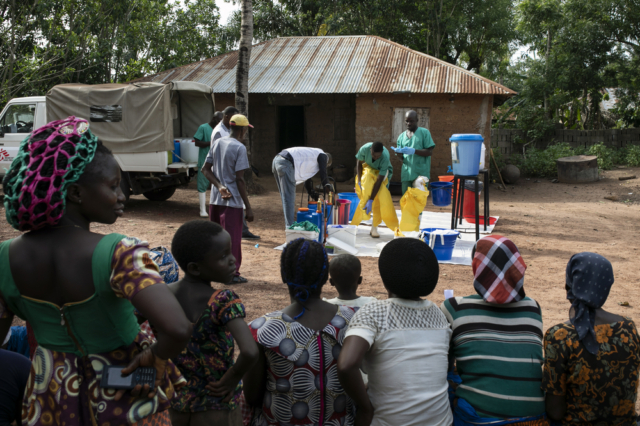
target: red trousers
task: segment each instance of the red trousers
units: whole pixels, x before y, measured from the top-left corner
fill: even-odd
[[[241,244],[243,225],[243,218],[244,214],[242,208],[237,208],[210,204],[209,209],[209,218],[210,220],[219,224],[228,232],[231,238],[231,251],[236,260],[236,275],[240,275],[239,271],[242,260]]]

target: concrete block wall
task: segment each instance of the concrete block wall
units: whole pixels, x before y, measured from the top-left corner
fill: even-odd
[[[446,173],[447,166],[451,165],[451,152],[448,140],[453,133],[478,133],[483,135],[487,147],[490,141],[491,119],[491,113],[493,105],[493,95],[470,95],[456,94],[452,97],[448,94],[364,94],[356,97],[356,145],[357,149],[369,141],[382,141],[387,147],[394,146],[399,135],[392,135],[393,108],[430,108],[430,131],[436,145],[432,158],[430,179],[437,180],[437,176]],[[394,171],[393,181],[400,181],[401,162],[390,149]]]

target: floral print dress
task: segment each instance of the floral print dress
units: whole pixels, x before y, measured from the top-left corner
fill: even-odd
[[[321,331],[316,331],[302,325],[281,311],[270,313],[254,320],[249,326],[256,342],[264,347],[267,364],[267,380],[265,396],[261,412],[254,414],[252,426],[290,425],[347,426],[354,424],[352,402],[341,386],[337,374],[337,361],[349,323],[355,312],[354,307],[340,306],[336,314],[329,324]]]
[[[620,322],[595,326],[596,338],[599,345],[599,352],[595,355],[589,353],[580,341],[573,325],[565,323],[556,325],[547,331],[544,341],[545,357],[542,388],[547,393],[566,396],[567,411],[560,424],[567,425],[577,424],[591,426],[636,425],[635,403],[637,395],[638,379],[640,364],[640,340],[634,323],[630,318]]]
[[[205,387],[211,381],[218,381],[234,364],[234,340],[230,332],[226,330],[226,324],[233,319],[246,317],[245,308],[237,294],[231,290],[218,290],[211,296],[206,308],[193,328],[193,334],[187,346],[179,356],[175,358],[175,362],[187,381],[187,385],[177,391],[176,396],[171,402],[172,409],[182,412],[198,412],[212,410],[233,410],[237,407],[242,390],[242,382],[238,384],[231,399],[228,403],[220,402],[219,398],[211,396]]]
[[[114,400],[116,389],[103,389],[99,385],[104,367],[110,365],[126,365],[141,351],[154,343],[145,332],[140,331],[132,343],[107,353],[91,354],[84,357],[69,353],[55,351],[38,346],[33,357],[31,372],[23,400],[22,422],[23,426],[63,426],[80,425],[109,426],[153,424],[161,419],[168,420],[169,400],[173,397],[175,389],[185,384],[185,380],[170,360],[167,364],[164,381],[154,398],[134,398],[125,396],[118,401]],[[124,238],[117,245],[113,253],[110,286],[117,296],[130,300],[141,291],[150,286],[163,283],[156,264],[151,260],[148,244],[135,238]],[[12,313],[0,294],[0,319],[10,317]],[[154,413],[162,413],[159,419]]]

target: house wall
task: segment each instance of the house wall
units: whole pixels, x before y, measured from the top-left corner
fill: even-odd
[[[251,131],[253,149],[251,162],[253,166],[258,168],[261,173],[271,173],[271,166],[274,156],[280,151],[279,146],[278,106],[304,106],[305,126],[305,135],[300,135],[300,145],[320,148],[333,155],[333,165],[343,164],[351,168],[355,167],[355,95],[333,94],[304,94],[292,95],[249,94],[249,120],[254,127]],[[226,107],[235,103],[234,94],[215,94],[216,110],[222,110]]]
[[[481,133],[485,139],[485,145],[489,147],[491,124],[491,114],[493,103],[493,95],[465,95],[457,94],[453,96],[453,103],[449,94],[361,94],[356,99],[356,147],[358,148],[368,142],[375,141],[383,142],[387,147],[395,146],[398,135],[392,133],[393,108],[430,108],[430,131],[436,145],[432,157],[430,179],[437,180],[437,176],[447,173],[447,166],[451,165],[451,153],[448,140],[453,133]],[[390,150],[394,171],[393,180],[399,182],[401,165],[399,158]]]

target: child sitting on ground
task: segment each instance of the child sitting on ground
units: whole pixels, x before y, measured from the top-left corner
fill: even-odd
[[[238,404],[242,389],[241,378],[258,359],[258,348],[245,321],[245,309],[239,297],[231,290],[217,290],[211,287],[211,282],[230,283],[235,274],[235,258],[231,253],[231,237],[218,223],[201,220],[197,220],[186,223],[179,228],[173,238],[171,249],[174,257],[185,274],[183,279],[169,285],[189,320],[194,324],[192,337],[183,352],[173,360],[186,379],[187,385],[178,390],[171,402],[170,414],[173,426],[217,425],[242,426],[242,414]],[[238,344],[240,353],[234,365],[234,339]]]
[[[359,296],[356,293],[358,286],[362,283],[361,268],[361,263],[357,257],[349,254],[343,254],[333,258],[329,264],[330,283],[338,292],[338,297],[331,299],[322,299],[329,303],[337,305],[343,305],[357,308],[361,307],[370,302],[377,300],[375,297]]]
[[[338,376],[344,390],[353,400],[357,407],[355,424],[419,426],[450,426],[453,422],[447,391],[448,352],[451,330],[446,317],[434,303],[422,298],[432,293],[436,286],[439,276],[438,260],[429,246],[420,240],[409,238],[391,240],[382,250],[379,260],[379,270],[382,281],[388,293],[389,299],[371,302],[358,310],[352,319],[338,359]],[[359,371],[361,366],[368,375],[369,383],[366,391]]]

